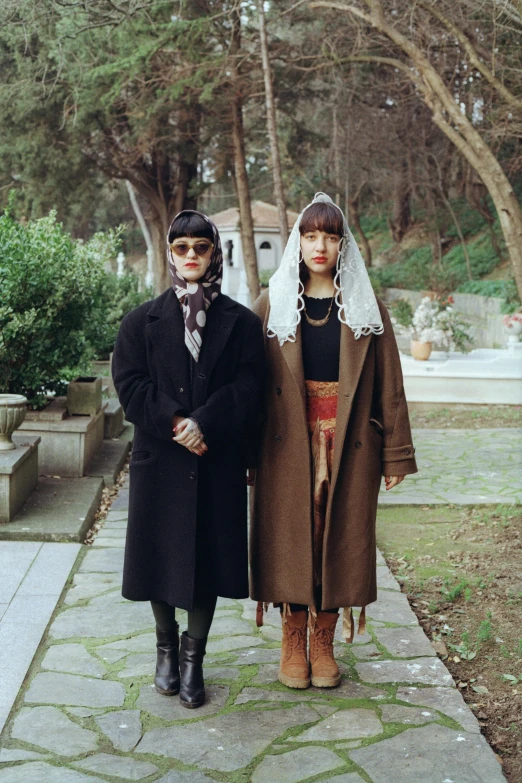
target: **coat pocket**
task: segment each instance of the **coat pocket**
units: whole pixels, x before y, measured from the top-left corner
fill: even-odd
[[[372,428],[378,435],[382,436],[384,431],[383,425],[376,419],[374,418],[370,418],[369,422]]]
[[[155,460],[155,455],[149,450],[141,449],[137,449],[132,452],[131,457],[131,463],[129,464],[136,466],[140,465],[147,464]]]

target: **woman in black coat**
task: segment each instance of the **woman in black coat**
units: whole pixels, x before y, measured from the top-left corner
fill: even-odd
[[[176,216],[169,230],[167,251],[173,286],[159,297],[133,310],[122,320],[113,355],[114,382],[127,419],[136,425],[130,468],[130,498],[122,596],[133,601],[150,601],[156,622],[157,644],[156,690],[168,696],[179,692],[184,707],[199,707],[205,701],[202,664],[217,597],[242,598],[248,597],[246,468],[255,433],[264,369],[262,324],[254,313],[221,293],[222,255],[217,227],[204,214],[187,209]],[[180,656],[175,607],[188,610],[188,631],[182,634]]]

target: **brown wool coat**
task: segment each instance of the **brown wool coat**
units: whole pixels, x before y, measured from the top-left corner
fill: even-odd
[[[406,475],[417,472],[398,350],[387,310],[379,299],[384,328],[383,334],[363,336],[356,340],[351,329],[342,324],[337,416],[332,477],[326,516],[322,567],[323,589],[323,608],[364,606],[376,600],[376,523],[377,501],[382,476]],[[268,369],[264,424],[252,503],[250,547],[251,580],[250,595],[256,601],[313,604],[311,459],[306,414],[306,399],[299,327],[296,340],[280,346],[276,338],[266,338],[269,307],[268,292],[263,292],[253,308],[263,321]]]

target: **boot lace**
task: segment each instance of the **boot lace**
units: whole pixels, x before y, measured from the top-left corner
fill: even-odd
[[[304,629],[288,627],[288,649],[290,656],[295,652],[299,652],[304,643],[306,643],[306,638],[305,636],[306,632]]]
[[[332,648],[334,639],[334,632],[328,628],[316,628],[313,635],[314,645],[317,655],[330,652]]]

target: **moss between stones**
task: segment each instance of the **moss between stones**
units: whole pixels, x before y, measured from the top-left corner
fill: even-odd
[[[349,758],[350,749],[337,748],[339,740],[319,742],[293,742],[290,747],[284,743],[288,737],[296,737],[325,718],[318,713],[316,720],[286,730],[244,769],[225,773],[204,769],[207,776],[221,783],[245,783],[250,780],[253,771],[266,755],[279,755],[298,748],[320,746],[330,749],[339,757],[341,763],[338,769],[307,778],[307,783],[318,783],[334,775],[357,772],[365,782],[372,783],[367,774]],[[271,702],[261,699],[236,706],[234,702],[245,686],[258,687],[260,691],[289,692],[287,688],[277,681],[265,684],[252,684],[251,680],[260,672],[262,664],[241,664],[237,662],[239,652],[231,651],[210,654],[212,660],[221,663],[237,664],[241,674],[231,682],[217,677],[216,682],[225,681],[230,687],[230,694],[224,706],[216,715],[255,711],[262,707],[273,710],[288,709],[306,702]],[[13,707],[12,716],[21,708],[28,687],[35,674],[40,671],[43,658],[50,646],[76,642],[84,645],[89,652],[96,654],[99,647],[110,642],[135,638],[154,629],[150,628],[136,633],[99,639],[92,637],[51,640],[46,633],[30,668],[29,673]],[[378,701],[368,698],[348,698],[337,696],[334,691],[319,692],[313,697],[336,709],[368,708],[381,717],[380,705],[384,703],[412,706],[396,697],[396,689],[402,683],[385,683],[375,686],[386,693],[384,699]],[[117,709],[135,709],[142,685],[151,683],[152,674],[131,678],[116,677],[126,666],[125,657],[110,664],[104,661],[107,671],[102,679],[119,681],[124,686],[126,694],[124,705]],[[135,758],[134,754],[117,751],[108,738],[98,727],[94,716],[84,718],[63,712],[77,725],[95,731],[99,739],[99,747],[97,751],[128,758]],[[175,725],[183,725],[207,720],[209,716],[192,715],[182,720],[166,721],[141,709],[143,731]],[[368,746],[395,736],[406,730],[425,727],[395,722],[383,724],[383,734],[361,740],[359,747]],[[140,755],[140,759],[149,761],[158,767],[157,778],[172,769],[189,770],[200,769],[194,765],[186,765],[179,761],[149,754]],[[51,624],[57,615],[72,607],[62,602],[88,550],[85,546],[80,553],[73,572],[70,576],[51,619]],[[349,646],[338,658],[347,666],[349,677],[355,682],[362,682],[355,668],[358,662]],[[235,602],[230,604],[235,611],[228,610],[226,616],[235,616],[247,620],[252,628],[252,637],[262,638],[262,631],[254,626],[254,621],[243,617],[244,606]],[[438,715],[436,723],[458,731],[463,729],[456,721],[434,710]],[[371,642],[391,660],[406,660],[391,655],[376,638],[369,623]],[[9,740],[5,746],[41,751],[40,747],[25,742]],[[52,756],[45,760],[59,767],[67,766],[70,760]],[[280,642],[264,640],[263,649],[279,649]],[[88,605],[91,598],[84,598],[75,603],[75,607]],[[379,627],[402,627],[394,623],[382,622]],[[95,597],[114,591],[113,587],[98,593]],[[211,637],[215,640],[229,638],[226,634]],[[115,710],[107,708],[96,715],[106,714]],[[80,759],[94,754],[88,753],[74,757]],[[12,727],[12,717],[8,727]]]

